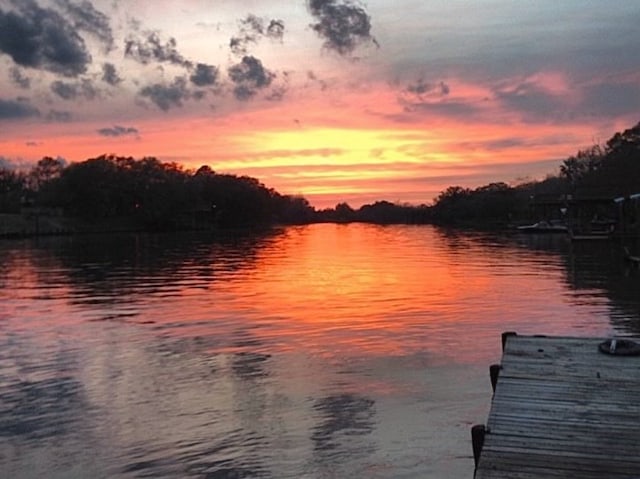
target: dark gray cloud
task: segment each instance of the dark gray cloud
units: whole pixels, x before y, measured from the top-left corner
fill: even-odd
[[[20,69],[14,66],[10,70],[10,74],[12,81],[22,89],[29,89],[31,85],[30,78],[24,75]]]
[[[111,63],[107,63],[109,62],[103,64],[102,72],[103,70],[102,80],[106,83],[110,85],[115,86],[122,82],[122,78],[118,74],[116,67]]]
[[[350,55],[359,45],[371,42],[377,45],[376,41],[371,35],[371,20],[364,8],[350,1],[339,2],[335,0],[308,0],[308,8],[318,23],[311,24],[311,28],[323,39],[325,48],[335,51],[341,55]]]
[[[55,123],[67,123],[71,121],[73,117],[71,112],[65,111],[55,110],[51,110],[46,114],[45,118],[48,122]]]
[[[217,67],[212,65],[209,65],[201,63],[197,63],[189,79],[195,85],[201,87],[207,86],[211,86],[215,85],[218,79],[219,75],[219,71]]]
[[[130,57],[142,64],[148,64],[152,62],[167,63],[187,67],[191,67],[191,62],[181,55],[177,49],[177,43],[174,38],[170,38],[163,44],[158,32],[146,32],[146,36],[142,38],[129,37],[125,42],[125,56]]]
[[[105,46],[107,51],[112,50],[114,46],[113,32],[108,17],[103,13],[95,8],[91,2],[84,0],[76,4],[70,0],[56,0],[57,4],[62,7],[71,18],[76,29],[90,33],[99,39]]]
[[[142,97],[147,98],[153,102],[157,107],[164,111],[168,111],[172,107],[181,107],[184,100],[188,100],[192,96],[187,87],[187,83],[185,77],[176,77],[173,83],[168,85],[159,83],[147,86],[141,89],[139,93]]]
[[[67,100],[75,99],[78,94],[78,89],[76,84],[68,83],[60,81],[54,81],[50,86],[51,90],[57,95],[61,98]]]
[[[107,128],[103,128],[96,131],[102,136],[111,137],[134,136],[136,137],[139,135],[139,131],[133,127],[126,127],[118,125],[114,125],[113,127]]]
[[[268,37],[274,39],[282,40],[284,35],[285,27],[283,20],[274,20],[270,21],[266,29],[265,34]]]
[[[478,114],[479,110],[476,104],[448,98],[451,89],[444,81],[434,82],[430,82],[421,77],[414,82],[409,84],[400,91],[398,95],[398,103],[403,106],[404,113],[400,115],[387,115],[386,117],[399,122],[412,122],[424,115],[435,114],[458,118],[467,117]]]
[[[564,118],[571,113],[560,97],[553,94],[536,83],[528,81],[524,81],[516,85],[504,87],[499,86],[493,89],[496,100],[508,110],[520,113],[525,121],[537,121],[541,120],[552,121]]]
[[[524,136],[510,136],[494,140],[480,141],[464,141],[455,143],[455,147],[460,149],[472,151],[473,150],[481,150],[485,149],[499,151],[513,148],[521,150],[524,148],[537,148],[541,146],[558,145],[565,145],[574,143],[580,139],[568,133],[559,132],[557,134],[538,136],[532,138]],[[482,164],[484,167],[489,165]]]
[[[76,76],[85,72],[88,65],[91,61],[91,57],[82,38],[77,32],[74,26],[61,15],[52,9],[42,8],[32,0],[23,0],[19,2],[13,2],[18,10],[12,11],[5,11],[0,8],[0,51],[10,56],[15,63],[21,66],[45,70],[67,76]]]
[[[492,90],[496,101],[507,110],[518,113],[524,122],[532,123],[541,121],[554,123],[592,118],[611,118],[625,116],[632,116],[640,110],[640,85],[634,81],[611,81],[607,80],[598,83],[591,80],[586,86],[576,83],[572,85],[573,96],[554,92],[532,80],[527,80],[514,85],[505,85],[497,84]],[[574,100],[579,97],[579,101]]]
[[[32,105],[30,103],[27,99],[21,98],[14,100],[8,100],[0,99],[0,120],[17,119],[21,119],[30,117],[39,116],[40,114],[39,110]]]
[[[206,97],[206,91],[198,90],[196,90],[191,92],[190,97],[191,98],[195,100],[201,100]]]
[[[482,114],[482,110],[477,104],[458,100],[442,99],[429,99],[422,101],[418,99],[413,101],[404,97],[399,97],[399,103],[403,108],[403,112],[398,114],[381,114],[382,117],[395,122],[409,124],[423,121],[424,115],[442,115],[453,118],[460,119],[467,121],[484,121]],[[368,112],[375,116],[380,115],[373,111]]]
[[[606,82],[590,86],[584,89],[582,96],[584,98],[582,108],[585,114],[591,116],[610,117],[637,114],[640,110],[640,86],[637,82],[621,83],[610,83]]]
[[[228,68],[228,76],[235,85],[233,92],[235,96],[238,100],[247,100],[254,96],[260,90],[269,86],[275,77],[274,73],[264,68],[260,60],[252,56],[244,56],[241,62]]]
[[[434,84],[427,82],[423,79],[420,79],[414,83],[407,86],[406,92],[415,96],[419,98],[423,98],[427,96],[447,96],[450,92],[450,87],[442,81]]]
[[[83,79],[77,82],[65,82],[58,80],[51,83],[50,87],[52,91],[61,98],[65,100],[73,100],[79,98],[83,98],[89,100],[96,98],[99,94],[98,90],[94,87],[90,80]]]
[[[424,111],[441,114],[452,117],[463,117],[467,118],[474,115],[478,114],[479,108],[475,105],[467,102],[459,101],[441,101],[443,102],[424,103],[409,105],[408,104],[405,111]]]
[[[232,52],[237,55],[246,55],[248,52],[247,44],[251,42],[255,42],[255,39],[252,37],[246,38],[248,37],[240,37],[236,36],[231,38],[229,43],[229,47]]]
[[[240,22],[240,28],[238,34],[230,39],[229,46],[233,54],[244,56],[249,52],[249,45],[253,44],[257,44],[262,37],[267,37],[276,40],[282,40],[285,29],[284,21],[275,19],[270,20],[258,17],[252,14],[250,14]]]

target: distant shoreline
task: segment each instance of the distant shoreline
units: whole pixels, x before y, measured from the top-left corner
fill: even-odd
[[[163,228],[153,228],[145,225],[135,218],[131,217],[116,217],[97,220],[90,220],[74,217],[59,215],[10,214],[0,213],[0,240],[22,239],[61,236],[70,236],[92,234],[149,233],[214,232],[225,232],[262,230],[284,226],[280,224],[273,224],[269,225],[261,224],[242,226],[229,226],[225,227],[213,225],[192,227],[186,225]]]
[[[248,226],[244,227],[225,227],[210,225],[206,227],[191,227],[187,225],[164,228],[151,228],[132,217],[117,217],[98,220],[89,220],[61,215],[33,214],[18,213],[14,214],[0,214],[0,239],[18,239],[57,236],[68,236],[88,234],[143,233],[174,233],[192,231],[225,231],[263,229],[272,227],[287,226],[281,224]],[[442,224],[435,222],[408,223],[398,222],[383,222],[356,220],[350,221],[329,221],[323,219],[301,224],[334,223],[344,224],[355,223],[364,223],[377,225],[414,224],[431,225],[446,228],[453,228],[467,230],[509,230],[511,225],[491,222],[467,222],[452,224]]]
[[[95,233],[141,232],[146,230],[130,218],[116,218],[97,221],[89,221],[71,217],[51,215],[17,214],[0,214],[0,239],[14,239],[47,236],[60,236],[80,234]]]

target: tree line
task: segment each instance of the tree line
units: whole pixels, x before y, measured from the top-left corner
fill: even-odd
[[[153,157],[139,159],[110,155],[104,155],[66,166],[61,160],[48,157],[42,159],[27,174],[6,169],[0,170],[0,212],[16,213],[25,207],[58,208],[67,216],[96,221],[112,218],[132,218],[141,227],[151,230],[165,230],[187,228],[261,226],[277,223],[291,224],[309,222],[314,211],[305,198],[298,196],[283,195],[250,177],[216,173],[208,165],[192,171],[174,163],[164,163]]]
[[[560,164],[558,173],[548,175],[545,179],[512,186],[502,182],[492,183],[473,189],[452,185],[442,192],[430,203],[417,206],[380,201],[354,209],[342,201],[333,208],[315,210],[303,196],[282,195],[251,177],[217,173],[206,165],[194,170],[185,169],[176,163],[164,163],[152,157],[136,159],[111,155],[104,155],[67,166],[59,159],[45,157],[26,174],[0,167],[0,212],[15,213],[26,205],[63,209],[66,215],[97,220],[106,218],[131,217],[146,229],[160,229],[251,226],[275,224],[299,224],[315,222],[425,223],[498,227],[528,217],[530,198],[541,195],[612,198],[640,192],[640,122],[633,127],[613,136],[603,145],[595,145],[579,151]]]

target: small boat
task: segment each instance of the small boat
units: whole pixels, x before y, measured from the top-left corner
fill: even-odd
[[[523,233],[543,234],[548,233],[569,233],[569,230],[567,226],[563,224],[553,223],[543,220],[538,222],[531,225],[525,225],[517,227],[517,231]]]

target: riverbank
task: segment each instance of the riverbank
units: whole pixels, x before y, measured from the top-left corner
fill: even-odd
[[[58,215],[30,214],[0,214],[0,238],[19,238],[41,236],[64,235],[109,232],[140,231],[144,230],[131,218],[117,218],[92,221]]]

